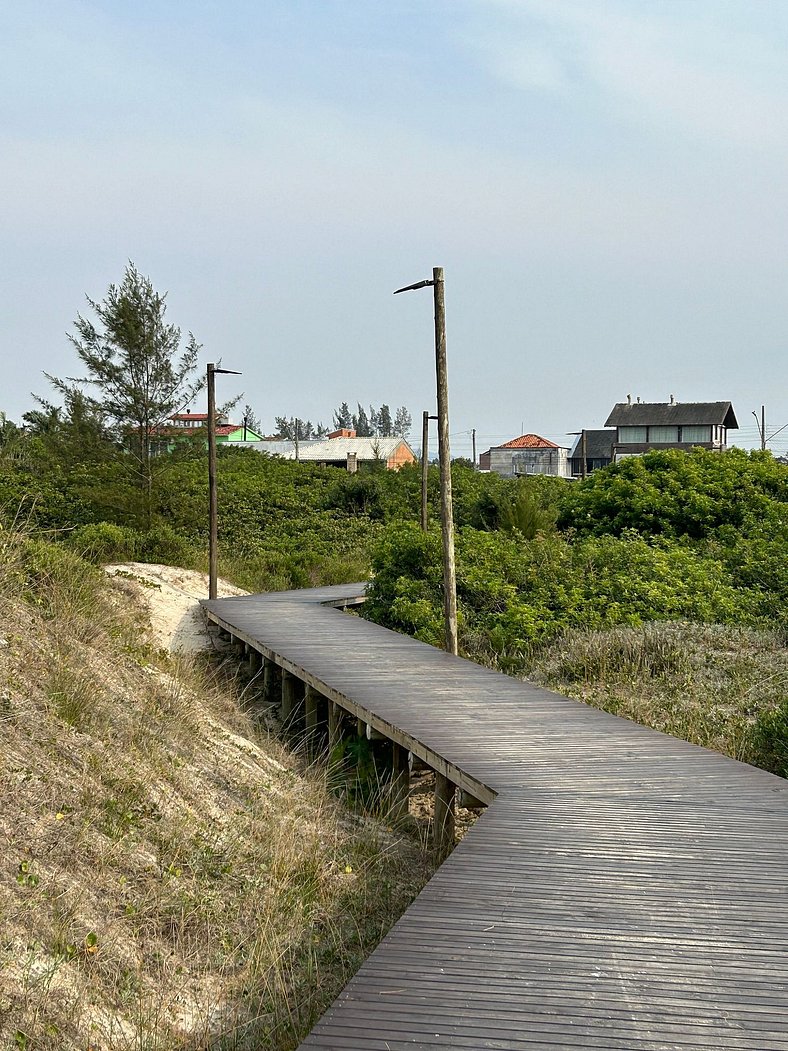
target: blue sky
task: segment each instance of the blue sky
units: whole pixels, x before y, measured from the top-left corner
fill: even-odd
[[[195,333],[209,359],[244,372],[238,386],[227,376],[222,396],[242,391],[270,429],[276,414],[327,419],[342,399],[407,406],[415,417],[435,404],[430,290],[393,298],[393,289],[446,267],[453,451],[467,454],[474,426],[480,450],[528,430],[568,444],[567,431],[602,425],[613,403],[631,393],[646,400],[732,400],[741,426],[739,444],[756,443],[754,411],[766,403],[768,431],[788,423],[786,253],[788,242],[788,7],[782,0],[653,2],[546,0],[441,0],[425,3],[344,0],[100,3],[2,3],[0,123],[1,334],[4,364],[0,408],[16,420],[47,387],[42,373],[75,374],[75,357],[65,335],[88,294],[100,299],[130,258],[168,297],[170,320]],[[776,452],[788,450],[788,430],[773,443]]]

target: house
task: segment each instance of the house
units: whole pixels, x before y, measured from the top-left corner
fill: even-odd
[[[223,417],[217,417],[216,434],[217,443],[248,441],[254,442],[262,440],[262,436],[249,428],[244,424],[232,424]],[[170,434],[177,436],[178,432],[182,430],[186,432],[201,428],[207,428],[208,420],[208,413],[192,413],[189,409],[185,412],[173,414],[167,422],[167,427]]]
[[[406,464],[414,463],[416,458],[406,439],[399,437],[358,437],[353,429],[343,428],[329,434],[326,438],[300,441],[296,445],[294,441],[259,441],[245,443],[258,451],[280,456],[286,459],[315,463],[326,466],[337,466],[354,473],[362,464],[381,464],[391,470],[397,470]]]
[[[613,429],[585,429],[578,434],[574,445],[569,455],[570,471],[573,478],[582,477],[594,471],[611,463],[613,456],[613,446],[617,432]],[[585,471],[583,467],[583,455],[585,451]]]
[[[568,448],[560,446],[535,434],[526,434],[498,446],[492,447],[480,455],[479,462],[480,470],[493,472],[506,477],[539,474],[561,477],[569,477]]]
[[[668,403],[646,403],[638,400],[634,403],[629,395],[626,402],[616,404],[606,422],[606,427],[616,427],[616,434],[613,446],[613,461],[617,462],[629,456],[642,454],[649,451],[670,448],[688,450],[698,446],[708,449],[721,451],[727,448],[727,431],[739,427],[730,401],[678,403],[672,395]]]

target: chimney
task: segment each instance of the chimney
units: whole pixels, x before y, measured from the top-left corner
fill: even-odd
[[[637,399],[637,403],[640,404],[641,400],[640,396],[638,396]]]
[[[632,404],[632,396],[631,394],[627,394],[627,404],[630,405]]]
[[[674,405],[675,403],[675,398],[674,394],[670,394],[670,405]]]

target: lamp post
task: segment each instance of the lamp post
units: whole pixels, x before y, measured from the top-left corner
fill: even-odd
[[[442,267],[435,267],[432,278],[395,290],[395,294],[406,291],[432,286],[434,294],[437,398],[443,559],[445,639],[445,650],[457,656],[458,645],[456,579],[454,548],[449,436],[448,392],[446,346],[444,272]]]
[[[217,453],[216,448],[215,374],[231,374],[240,375],[241,373],[219,368],[214,363],[208,363],[207,369],[208,425],[208,463],[209,485],[209,599],[217,599],[218,504],[217,499],[216,462]]]
[[[426,409],[423,413],[422,442],[421,469],[421,525],[422,531],[427,531],[428,525],[428,506],[427,502],[428,474],[429,461],[428,456],[429,432],[429,420],[438,420],[438,416],[431,416]]]
[[[579,432],[567,432],[569,435],[580,436],[581,440],[580,444],[581,450],[581,457],[582,461],[581,468],[581,477],[584,481],[587,476],[587,452],[586,429],[584,428]]]
[[[753,410],[752,415],[755,417],[758,428],[760,440],[760,446],[762,451],[766,451],[768,442],[788,428],[788,424],[784,425],[769,435],[766,434],[765,421],[765,406],[761,406],[760,421],[757,413]]]

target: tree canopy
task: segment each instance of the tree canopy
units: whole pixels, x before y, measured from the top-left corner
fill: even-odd
[[[78,314],[74,325],[75,333],[68,336],[85,371],[83,376],[64,379],[48,376],[55,389],[73,402],[77,391],[84,399],[83,414],[90,410],[128,455],[139,486],[146,496],[149,514],[153,481],[153,454],[158,430],[173,413],[191,402],[204,385],[205,379],[197,374],[197,359],[200,347],[190,332],[181,350],[181,329],[166,322],[166,295],[156,292],[150,279],[140,274],[130,261],[120,285],[112,284],[101,302],[86,297],[96,320]]]

